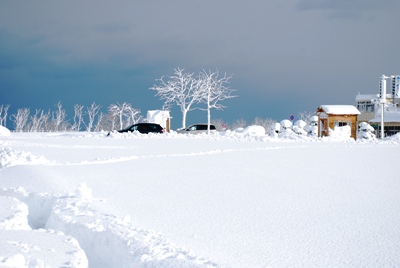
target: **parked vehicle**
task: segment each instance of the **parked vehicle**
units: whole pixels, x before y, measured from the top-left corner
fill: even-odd
[[[124,129],[120,130],[118,130],[119,133],[132,132],[137,131],[143,134],[154,133],[164,133],[165,131],[159,124],[153,123],[136,123],[138,124],[134,124]],[[109,132],[108,136],[110,134]]]
[[[206,124],[195,124],[188,127],[189,128],[181,129],[177,130],[177,132],[183,134],[185,133],[192,134],[207,133],[208,129],[208,125]],[[210,132],[215,132],[217,131],[215,126],[214,125],[210,125]]]

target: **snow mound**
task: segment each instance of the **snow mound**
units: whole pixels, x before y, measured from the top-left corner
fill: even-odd
[[[266,133],[265,128],[261,126],[257,125],[254,125],[243,128],[239,128],[234,131],[244,135],[245,135],[264,136]]]
[[[92,190],[88,187],[86,183],[81,183],[76,191],[76,195],[78,198],[85,199],[92,199]]]
[[[384,138],[385,141],[389,141],[400,142],[400,133],[397,133],[397,134],[387,137]]]
[[[42,156],[40,157],[35,156],[30,153],[26,152],[18,152],[10,148],[0,148],[0,168],[4,168],[6,167],[18,165],[35,164],[49,164],[50,162]]]
[[[137,131],[130,132],[126,132],[120,133],[117,131],[112,131],[107,133],[105,132],[100,133],[100,136],[106,137],[119,139],[136,138],[153,138],[151,139],[158,138],[164,138],[169,136],[172,134],[165,132],[167,133],[152,133],[144,134]]]
[[[0,125],[0,136],[10,136],[11,134],[10,130],[5,127]]]
[[[326,141],[354,141],[354,140],[351,136],[351,130],[350,126],[343,126],[341,127],[335,127],[334,129],[330,129],[329,127],[329,135],[328,137],[324,137],[322,138]]]

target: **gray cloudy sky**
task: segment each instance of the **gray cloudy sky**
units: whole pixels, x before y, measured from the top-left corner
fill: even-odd
[[[173,69],[179,67],[195,74],[204,69],[218,70],[233,75],[231,86],[237,90],[238,98],[224,101],[227,108],[222,112],[213,112],[211,117],[223,119],[228,122],[241,118],[251,121],[256,117],[271,118],[279,121],[301,111],[315,111],[320,104],[353,104],[357,93],[374,93],[378,91],[379,77],[383,74],[400,74],[399,53],[400,35],[398,31],[400,24],[400,4],[398,0],[269,0],[229,0],[82,1],[12,1],[0,0],[0,104],[10,104],[13,109],[28,107],[32,109],[54,109],[57,102],[61,101],[71,117],[74,104],[90,105],[93,101],[102,105],[105,113],[108,105],[118,102],[129,102],[145,115],[148,110],[162,108],[162,103],[149,88],[163,75],[172,75]],[[188,113],[188,124],[206,121],[206,113]],[[173,110],[173,126],[179,127],[181,115],[178,110]]]

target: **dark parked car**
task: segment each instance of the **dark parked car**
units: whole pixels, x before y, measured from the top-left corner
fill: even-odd
[[[206,124],[194,124],[196,125],[192,125],[185,129],[181,129],[177,130],[177,132],[182,134],[183,133],[196,134],[203,133],[207,133],[208,125]],[[216,128],[214,125],[210,125],[210,132],[216,132]]]
[[[121,130],[118,130],[119,133],[130,132],[138,131],[139,132],[143,134],[154,133],[164,133],[164,128],[162,128],[159,124],[153,123],[138,123]]]

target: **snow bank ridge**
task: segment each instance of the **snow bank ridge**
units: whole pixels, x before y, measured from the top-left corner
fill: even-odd
[[[92,208],[92,204],[100,201],[92,198],[91,190],[83,183],[74,194],[59,196],[51,196],[46,194],[28,193],[22,189],[0,190],[0,196],[11,196],[28,204],[30,215],[29,222],[32,227],[60,231],[78,241],[81,249],[86,255],[90,267],[208,267],[219,267],[215,263],[196,256],[192,252],[176,247],[168,242],[163,236],[153,231],[144,230],[134,227],[128,215],[122,219],[109,215],[105,215]],[[85,266],[71,265],[67,267],[83,267]],[[85,264],[80,257],[78,263]]]
[[[38,157],[26,152],[18,152],[10,148],[5,147],[7,148],[0,148],[0,168],[3,168],[11,166],[29,164],[47,164],[51,162],[47,160],[42,156],[43,157]]]

